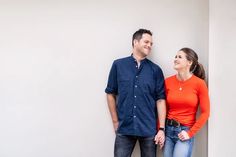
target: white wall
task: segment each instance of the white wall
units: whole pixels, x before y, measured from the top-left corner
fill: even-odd
[[[138,29],[143,27],[152,30],[154,34],[154,47],[151,59],[162,66],[166,76],[173,74],[172,65],[175,52],[184,46],[190,46],[197,51],[202,62],[207,68],[208,52],[208,1],[202,0],[180,0],[176,1],[168,0],[157,0],[137,1],[133,0],[123,1],[117,1],[103,0],[98,2],[93,0],[79,1],[41,1],[28,1],[0,0],[0,132],[0,157],[7,157],[89,157],[93,156],[102,157],[111,157],[113,153],[114,134],[112,130],[112,125],[106,103],[104,90],[112,61],[117,58],[130,55],[131,49],[131,35]],[[194,156],[206,156],[207,149],[206,139],[207,131],[205,127],[197,136],[195,145]],[[139,157],[137,148],[133,156]]]
[[[236,46],[235,42],[236,40],[236,1],[232,0],[227,0],[223,2],[219,0],[210,0],[210,42],[209,65],[209,82],[211,101],[211,114],[209,122],[209,150],[208,157],[230,157],[235,156],[236,152],[235,145],[235,129],[236,131],[235,122],[235,107],[236,101],[235,97],[236,89],[235,83],[236,77],[235,62],[236,54],[235,56]]]

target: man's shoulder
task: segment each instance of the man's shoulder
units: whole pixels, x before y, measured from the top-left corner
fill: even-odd
[[[114,59],[114,63],[118,64],[126,62],[130,60],[132,58],[129,56],[127,57],[119,58],[115,60]]]
[[[153,68],[157,70],[161,70],[161,67],[159,65],[148,59],[147,58],[147,63]]]

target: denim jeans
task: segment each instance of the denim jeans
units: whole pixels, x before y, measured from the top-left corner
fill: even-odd
[[[194,139],[193,137],[188,140],[184,141],[182,141],[178,138],[178,134],[183,130],[189,130],[189,128],[185,126],[173,127],[175,126],[168,126],[167,124],[166,129],[166,138],[164,148],[164,157],[191,157],[193,145]]]
[[[141,152],[141,157],[156,157],[156,146],[154,140],[154,136],[150,137],[143,137],[126,135],[116,134],[115,144],[114,153],[114,157],[131,157],[131,155],[135,146],[136,142],[139,141],[140,148]]]

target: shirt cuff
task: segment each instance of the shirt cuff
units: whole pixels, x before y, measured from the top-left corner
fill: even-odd
[[[105,93],[110,94],[117,94],[116,90],[115,90],[111,88],[107,87],[105,90]]]

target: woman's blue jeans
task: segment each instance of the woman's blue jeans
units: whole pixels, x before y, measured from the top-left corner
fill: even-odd
[[[115,144],[114,153],[114,157],[131,157],[131,155],[135,146],[136,142],[139,141],[140,149],[141,153],[141,157],[156,157],[156,146],[154,140],[154,136],[150,137],[146,137],[132,136],[126,135],[116,134]]]
[[[164,157],[191,157],[193,145],[194,140],[193,136],[191,139],[185,141],[181,141],[178,137],[178,134],[183,130],[189,130],[189,128],[185,126],[178,126],[180,127],[171,126],[167,125],[165,135],[166,133],[166,138],[164,148]]]

